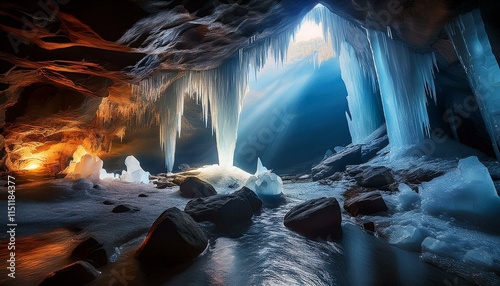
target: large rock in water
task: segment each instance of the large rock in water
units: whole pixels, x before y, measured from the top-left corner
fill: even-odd
[[[336,235],[340,233],[341,229],[341,211],[338,201],[334,198],[320,198],[305,202],[294,207],[284,216],[284,225],[290,229],[309,237],[317,237],[332,234]]]
[[[344,203],[344,209],[348,212],[353,216],[364,215],[368,215],[377,213],[381,212],[385,212],[388,210],[387,206],[380,193],[376,191],[372,192],[362,193],[358,195],[348,199]]]
[[[204,251],[208,243],[208,239],[203,231],[193,219],[185,213],[174,207],[166,210],[156,219],[143,242],[139,247],[136,253],[136,257],[142,262],[147,263],[166,265],[173,265],[185,262],[191,261]]]
[[[220,230],[226,230],[240,223],[251,219],[253,215],[252,207],[251,206],[246,199],[234,194],[228,195],[218,195],[205,198],[199,198],[191,200],[188,202],[185,208],[185,212],[191,216],[196,222],[208,221],[214,223]]]
[[[258,212],[261,208],[263,203],[261,199],[257,196],[255,192],[254,192],[250,189],[246,187],[242,187],[241,189],[233,193],[233,194],[242,198],[251,206],[253,212]]]
[[[384,188],[396,182],[395,181],[394,176],[391,170],[383,166],[378,166],[376,167],[368,167],[364,169],[361,173],[357,174],[354,178],[358,184],[363,187],[370,188]]]
[[[347,165],[356,165],[362,163],[361,149],[361,145],[355,145],[353,146],[348,146],[342,151],[331,156],[327,158],[317,165],[312,168],[312,173],[314,181],[320,180],[328,177],[332,175],[337,172],[344,172]]]
[[[187,177],[180,185],[180,190],[181,196],[189,198],[196,198],[212,196],[217,194],[217,193],[214,187],[208,183],[196,177]]]
[[[96,279],[100,272],[94,268],[91,264],[83,261],[79,261],[53,272],[46,277],[44,279],[38,286],[50,286],[73,285],[77,286],[81,285],[85,285],[91,282]]]

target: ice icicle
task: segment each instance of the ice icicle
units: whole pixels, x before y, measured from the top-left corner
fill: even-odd
[[[238,124],[244,97],[247,90],[247,81],[251,71],[257,72],[265,63],[269,53],[274,57],[275,61],[282,62],[286,59],[287,52],[290,41],[296,29],[290,29],[272,37],[264,36],[258,39],[254,37],[249,40],[249,47],[240,50],[236,56],[214,69],[203,71],[186,71],[181,74],[161,73],[144,80],[133,88],[133,93],[137,95],[143,94],[142,97],[151,102],[158,101],[161,126],[161,144],[164,149],[166,165],[169,172],[173,170],[176,139],[176,133],[180,134],[180,123],[183,107],[183,99],[185,95],[194,96],[202,106],[204,121],[208,126],[209,112],[212,125],[212,130],[215,135],[219,159],[219,165],[228,167],[233,165],[234,151],[236,144]]]
[[[346,113],[347,120],[353,144],[354,143],[362,143],[366,137],[372,133],[383,124],[384,120],[380,97],[377,85],[377,79],[373,62],[372,52],[369,46],[368,39],[364,30],[358,26],[336,15],[322,5],[318,5],[305,17],[323,25],[325,39],[328,39],[332,49],[339,55],[341,74],[347,90],[348,94],[347,100],[350,114]]]
[[[498,159],[500,159],[500,152],[499,150],[500,138],[500,70],[499,65],[492,51],[491,46],[479,9],[459,17],[452,23],[446,27],[447,33],[453,44],[463,66],[467,72],[468,79],[475,95],[495,152]]]
[[[384,33],[376,31],[368,31],[369,37],[375,63],[383,106],[391,148],[401,147],[416,144],[423,140],[430,131],[430,125],[427,110],[427,93],[435,99],[434,70],[436,63],[435,55],[431,53],[418,53],[413,51],[406,45],[401,42],[391,39]]]
[[[378,128],[383,124],[384,120],[382,112],[380,97],[377,90],[374,91],[370,80],[360,67],[359,62],[354,49],[348,43],[342,43],[341,46],[339,59],[340,61],[341,75],[346,87],[348,94],[347,98],[350,114],[346,113],[348,125],[352,140],[352,143],[357,144],[361,143]]]
[[[176,82],[170,86],[165,93],[159,100],[159,111],[161,120],[160,127],[160,139],[162,150],[164,151],[166,168],[168,172],[172,172],[174,163],[176,146],[176,139],[177,135],[180,135],[181,129],[181,121],[184,108],[184,92],[183,87],[179,85],[179,82]]]

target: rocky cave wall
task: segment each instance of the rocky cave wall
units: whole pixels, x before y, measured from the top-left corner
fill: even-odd
[[[134,126],[154,124],[159,118],[154,114],[144,114],[145,106],[141,100],[132,96],[131,85],[159,70],[168,70],[181,77],[184,70],[204,70],[216,67],[253,41],[259,41],[295,26],[311,8],[320,2],[336,13],[365,27],[385,31],[390,30],[394,38],[403,41],[415,49],[425,51],[434,50],[440,55],[440,69],[463,77],[463,69],[456,70],[458,59],[450,42],[443,31],[444,25],[459,15],[475,8],[481,8],[494,50],[499,51],[497,11],[500,11],[498,1],[407,0],[280,0],[232,0],[198,1],[191,0],[147,1],[143,0],[113,1],[49,0],[36,1],[20,0],[0,2],[1,59],[0,64],[0,105],[3,111],[0,115],[0,146],[4,146],[0,154],[0,164],[3,170],[18,170],[30,162],[26,158],[41,160],[46,172],[54,173],[66,165],[68,159],[79,144],[96,153],[108,151],[115,136],[123,136],[125,129]],[[143,121],[129,116],[138,110]],[[443,84],[445,90],[449,81],[444,79]]]

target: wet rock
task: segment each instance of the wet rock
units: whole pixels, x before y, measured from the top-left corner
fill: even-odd
[[[232,194],[230,195],[218,195],[205,198],[199,198],[191,200],[188,202],[185,208],[185,212],[189,214],[196,222],[208,221],[214,223],[220,230],[226,230],[242,222],[250,220],[253,215],[252,207],[247,200],[237,195]]]
[[[371,232],[375,232],[375,224],[372,222],[366,222],[368,223],[364,223],[363,226],[364,230]]]
[[[250,189],[246,187],[244,187],[239,190],[233,193],[233,194],[238,196],[244,199],[251,207],[254,213],[260,210],[263,204],[261,199],[257,196],[255,192],[254,192]]]
[[[217,193],[213,186],[206,182],[201,180],[196,177],[187,177],[180,185],[180,190],[181,196],[189,198],[199,198],[212,196],[217,194]]]
[[[354,178],[358,184],[363,187],[370,188],[385,188],[395,182],[394,176],[391,170],[383,166],[379,166],[375,167],[369,167],[364,169],[361,173],[357,174]]]
[[[156,188],[161,189],[171,188],[177,186],[175,183],[168,181],[166,182],[157,182],[156,184]]]
[[[107,264],[108,260],[106,252],[101,243],[100,243],[95,239],[91,237],[79,243],[71,253],[71,257],[80,260],[84,260],[90,262],[94,266],[98,268]]]
[[[109,200],[105,200],[104,202],[103,200],[103,204],[106,205],[114,205],[115,203]]]
[[[173,265],[193,260],[195,258],[204,251],[208,244],[208,240],[204,232],[190,216],[176,208],[170,208],[165,211],[155,220],[146,237],[136,252],[136,256],[141,262],[146,263],[165,265]]]
[[[344,203],[344,209],[353,216],[364,215],[368,215],[377,213],[382,212],[386,212],[388,209],[380,193],[375,191],[375,192],[362,193],[358,195],[348,199]]]
[[[73,182],[73,188],[79,190],[88,190],[93,189],[94,185],[92,181],[88,179],[78,179]]]
[[[126,204],[122,204],[113,208],[112,212],[115,213],[133,212],[140,211],[140,209],[136,207]]]
[[[317,165],[312,168],[312,172],[313,180],[316,181],[326,178],[332,175],[337,172],[345,171],[347,165],[354,165],[362,163],[361,154],[361,145],[356,145],[354,146],[349,146],[341,152],[335,154],[327,158]]]
[[[284,225],[292,230],[309,237],[315,237],[333,234],[338,235],[341,230],[341,213],[338,201],[334,198],[320,198],[305,202],[294,207],[284,216]]]
[[[91,282],[97,278],[100,272],[96,269],[89,263],[83,261],[79,261],[65,267],[55,271],[50,274],[43,279],[39,286],[50,286],[73,285],[85,285]]]
[[[139,194],[138,197],[148,197],[148,195],[144,194]]]

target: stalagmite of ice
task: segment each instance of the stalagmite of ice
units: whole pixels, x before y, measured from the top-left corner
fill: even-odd
[[[383,108],[387,125],[387,130],[391,147],[401,147],[416,144],[423,140],[430,131],[430,125],[427,110],[427,93],[435,100],[434,68],[436,64],[436,59],[434,53],[418,53],[412,50],[402,42],[391,39],[384,33],[378,31],[370,30],[368,33],[372,50],[377,73]]]
[[[435,215],[446,214],[467,220],[480,220],[486,218],[492,218],[497,219],[500,214],[500,198],[497,193],[493,182],[487,168],[480,162],[477,157],[473,156],[460,160],[457,169],[450,172],[429,182],[422,184],[419,190],[422,199],[421,204],[422,210]]]
[[[73,158],[66,169],[62,173],[67,175],[69,178],[73,178],[78,179],[78,178],[99,179],[101,170],[103,165],[103,162],[98,156],[89,154],[82,145],[78,145],[77,150],[73,154]]]
[[[478,103],[495,151],[498,159],[500,155],[499,147],[500,143],[500,70],[499,65],[492,51],[492,49],[479,9],[466,14],[458,17],[453,23],[449,24],[446,28],[447,33],[453,44],[461,62],[467,72],[468,79],[476,97]]]
[[[127,171],[122,171],[122,175],[120,176],[120,180],[128,182],[134,182],[147,184],[149,183],[149,179],[150,173],[145,171],[141,168],[140,163],[134,156],[128,156],[125,160],[125,164],[127,168]]]
[[[259,157],[258,160],[256,174],[250,176],[247,181],[245,185],[249,188],[253,190],[257,195],[269,196],[280,195],[283,189],[283,183],[280,177],[264,167]]]
[[[324,37],[329,40],[331,47],[339,57],[340,63],[341,75],[346,87],[348,94],[347,100],[350,113],[346,113],[349,129],[352,139],[352,143],[362,143],[366,137],[383,124],[384,120],[380,96],[377,85],[377,79],[373,62],[372,52],[370,48],[366,32],[358,26],[334,14],[322,5],[318,5],[311,12],[306,15],[306,18],[322,24],[324,29]]]

